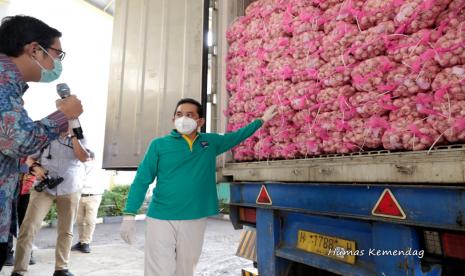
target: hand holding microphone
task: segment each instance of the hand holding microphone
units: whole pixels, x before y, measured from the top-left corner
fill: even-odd
[[[71,95],[69,86],[65,83],[57,84],[57,92],[61,99],[56,102],[58,109],[65,114],[65,115],[69,120],[69,124],[78,139],[82,139],[84,138],[82,129],[79,122],[78,117],[83,111],[82,105],[79,99],[75,95]]]
[[[71,120],[74,119],[78,118],[80,114],[82,114],[83,110],[81,102],[75,95],[72,95],[64,99],[60,99],[56,100],[56,105],[57,109],[64,113],[67,119]]]

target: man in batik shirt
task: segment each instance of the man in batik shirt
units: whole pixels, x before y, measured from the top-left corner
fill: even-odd
[[[22,104],[22,96],[28,87],[27,82],[51,82],[60,76],[62,67],[60,62],[64,57],[60,41],[61,33],[57,30],[34,18],[25,16],[4,17],[0,26],[0,271],[6,259],[8,249],[7,242],[11,222],[12,202],[16,195],[19,173],[19,159],[35,153],[49,144],[51,140],[58,139],[59,133],[68,130],[68,120],[76,118],[82,113],[82,106],[80,102],[74,95],[62,100],[57,100],[57,110],[43,119],[35,122],[30,119]]]

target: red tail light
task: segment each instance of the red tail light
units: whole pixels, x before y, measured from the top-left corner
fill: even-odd
[[[256,222],[256,209],[254,208],[239,207],[239,219],[244,222],[247,222],[255,224]]]
[[[442,243],[444,254],[445,255],[451,257],[462,259],[465,259],[465,235],[461,235],[448,233],[444,233],[442,236]]]

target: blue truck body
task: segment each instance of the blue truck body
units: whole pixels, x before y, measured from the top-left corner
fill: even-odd
[[[459,183],[419,183],[426,180],[419,176],[418,182],[404,183],[380,183],[375,181],[366,183],[267,181],[230,181],[230,218],[236,229],[246,225],[255,226],[257,234],[257,255],[258,271],[260,275],[292,275],[291,266],[296,263],[341,275],[457,275],[465,265],[465,259],[445,257],[443,245],[439,244],[438,252],[429,252],[425,246],[425,231],[437,233],[440,244],[442,232],[460,236],[465,233],[465,188]],[[354,263],[342,262],[340,257],[321,254],[302,248],[301,231],[316,233],[322,236],[356,242],[356,252],[349,252],[356,257]],[[372,213],[384,191],[389,191],[405,214],[405,218],[383,217]],[[270,198],[269,204],[257,202],[262,188],[265,188]],[[255,163],[255,168],[240,163],[235,166],[246,166],[250,176],[261,173],[249,173],[260,169],[259,163]],[[250,211],[255,220],[241,218],[241,209]],[[229,169],[228,174],[234,175],[237,168]],[[419,170],[422,164],[415,163]],[[465,242],[461,250],[465,253]],[[272,176],[277,180],[281,177]]]

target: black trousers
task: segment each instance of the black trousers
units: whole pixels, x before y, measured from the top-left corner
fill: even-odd
[[[0,271],[1,271],[4,265],[7,258],[8,253],[9,251],[8,244],[7,242],[5,243],[0,243]]]
[[[24,219],[28,204],[30,195],[28,194],[24,194],[26,195],[21,195],[18,197],[17,208],[17,212],[18,226],[20,227]],[[13,246],[13,236],[11,233],[9,236],[8,242],[4,243],[0,243],[0,271],[1,271],[5,263],[8,256],[8,254],[12,254]]]
[[[21,227],[22,223],[24,219],[27,208],[29,202],[30,194],[26,194],[22,195],[19,195],[18,200],[17,210],[18,222],[18,228]]]

